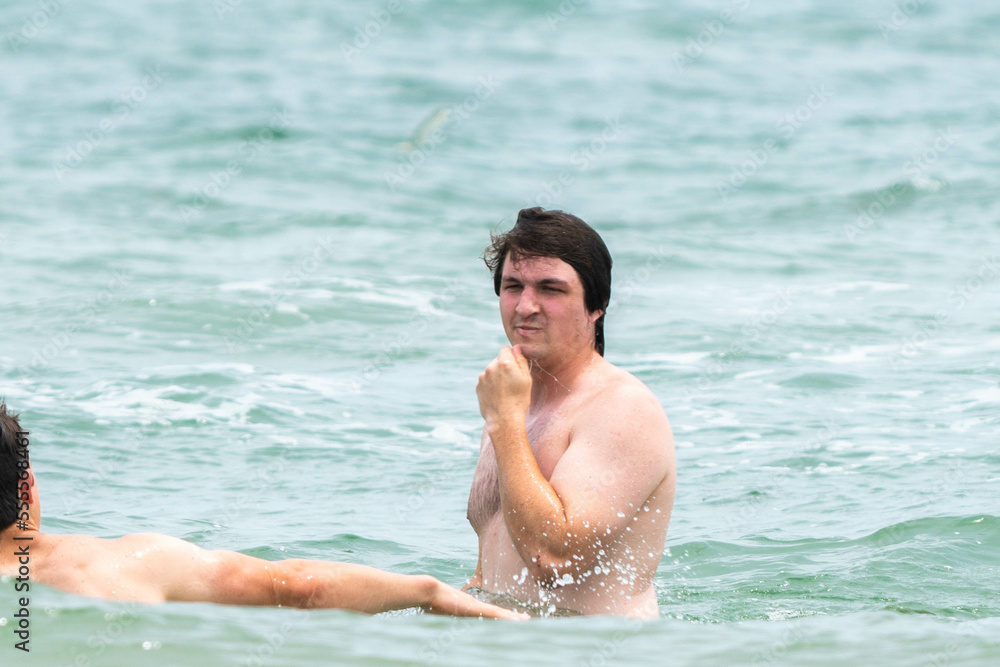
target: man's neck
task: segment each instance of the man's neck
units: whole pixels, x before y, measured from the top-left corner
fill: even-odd
[[[533,383],[532,398],[531,402],[533,407],[540,407],[543,403],[556,399],[560,399],[572,392],[584,374],[589,370],[595,359],[600,357],[593,348],[582,350],[573,356],[556,360],[530,361]]]
[[[42,549],[44,535],[33,526],[29,525],[28,529],[22,529],[13,524],[0,532],[0,566],[7,573],[14,571],[21,565],[25,564],[22,558],[26,557],[30,559],[32,553],[36,553],[35,548]]]

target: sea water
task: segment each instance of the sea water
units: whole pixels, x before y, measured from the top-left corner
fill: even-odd
[[[321,557],[434,576],[460,587],[474,570],[478,545],[464,514],[482,426],[474,390],[477,375],[505,341],[482,252],[492,231],[508,229],[522,206],[564,207],[601,232],[616,261],[605,354],[651,387],[672,421],[678,455],[677,503],[655,585],[662,618],[646,624],[617,618],[550,618],[514,625],[401,613],[381,616],[174,604],[142,608],[32,588],[31,655],[13,649],[14,584],[3,584],[0,637],[3,665],[612,664],[991,665],[1000,661],[1000,302],[999,13],[995,3],[760,1],[653,3],[403,1],[361,3],[14,1],[0,7],[0,390],[29,430],[46,531],[104,536],[152,530],[269,559]]]

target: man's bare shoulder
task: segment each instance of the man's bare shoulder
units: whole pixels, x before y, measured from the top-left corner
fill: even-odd
[[[671,466],[674,454],[673,436],[667,415],[654,393],[633,374],[606,362],[601,370],[601,377],[578,414],[574,432],[592,442],[601,442],[613,448],[625,447],[632,456],[641,452],[656,460],[658,470]]]
[[[127,599],[144,602],[160,602],[174,597],[177,589],[192,585],[189,579],[197,583],[206,577],[199,565],[212,562],[203,550],[191,543],[166,535],[154,533],[138,533],[110,539],[79,535],[39,535],[36,539],[42,548],[37,559],[33,559],[33,569],[39,581],[65,591],[94,597]]]
[[[38,562],[38,573],[40,577],[58,579],[61,574],[68,572],[88,572],[96,574],[111,568],[127,577],[134,572],[143,573],[173,568],[197,558],[200,550],[197,546],[180,539],[157,533],[138,533],[110,539],[81,535],[44,535],[39,542],[41,558]]]
[[[79,558],[112,555],[164,554],[170,556],[195,553],[198,549],[195,545],[175,537],[156,533],[135,533],[116,538],[101,538],[83,535],[45,535],[46,550],[52,556],[60,558],[74,556]]]
[[[633,420],[638,418],[644,426],[670,426],[663,408],[654,393],[641,381],[630,373],[606,361],[601,368],[599,379],[595,384],[595,389],[589,397],[586,414],[593,415],[596,411],[602,419],[612,415],[626,415]]]

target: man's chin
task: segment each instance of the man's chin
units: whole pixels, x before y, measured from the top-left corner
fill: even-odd
[[[511,345],[519,345],[522,353],[528,360],[535,361],[539,360],[543,355],[544,357],[542,347],[536,344],[514,341]]]

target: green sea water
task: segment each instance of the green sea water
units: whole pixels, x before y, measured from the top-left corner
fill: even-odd
[[[566,208],[602,233],[616,261],[606,357],[646,382],[671,418],[678,449],[678,497],[656,585],[661,619],[550,618],[510,625],[403,613],[380,616],[177,604],[137,607],[33,589],[31,655],[13,650],[14,584],[0,583],[0,665],[550,665],[992,665],[1000,663],[1000,216],[1000,9],[994,3],[759,1],[651,3],[413,1],[361,3],[11,0],[0,9],[0,392],[29,429],[47,531],[105,536],[153,530],[266,558],[325,558],[436,576],[458,587],[472,574],[478,551],[464,508],[478,453],[477,375],[505,341],[482,252],[492,230],[508,228],[524,205]]]

